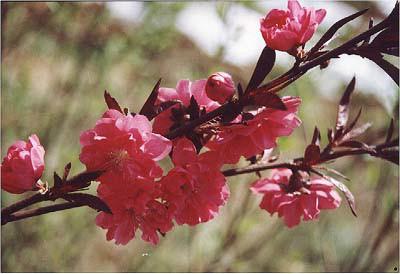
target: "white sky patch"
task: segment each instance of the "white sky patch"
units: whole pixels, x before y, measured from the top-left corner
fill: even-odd
[[[226,29],[222,21],[218,15],[214,3],[196,2],[188,5],[178,16],[176,23],[176,28],[188,37],[201,49],[210,55],[214,55],[218,52],[219,48],[223,46],[226,40]]]
[[[112,16],[113,16],[127,22],[132,23],[136,23],[140,22],[143,17],[144,7],[144,3],[142,2],[121,2],[117,1],[115,2],[106,2],[105,4],[109,10]]]

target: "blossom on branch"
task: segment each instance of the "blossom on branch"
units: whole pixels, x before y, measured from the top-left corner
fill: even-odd
[[[209,98],[220,103],[221,104],[223,104],[229,100],[234,95],[235,89],[234,83],[231,76],[227,73],[223,72],[219,72],[212,74],[208,79],[206,85],[206,93]]]
[[[5,156],[1,165],[1,186],[3,190],[11,193],[18,194],[32,190],[36,190],[40,187],[38,182],[42,175],[45,167],[44,158],[45,151],[39,140],[37,135],[34,134],[29,137],[27,142],[20,140],[16,141],[8,150],[7,155]]]
[[[296,113],[301,100],[299,97],[283,97],[282,100],[288,110],[280,110],[263,107],[249,113],[255,116],[246,122],[241,115],[234,120],[235,124],[221,127],[220,132],[209,141],[206,145],[209,149],[216,152],[224,163],[233,164],[239,161],[241,156],[248,158],[261,153],[266,149],[275,147],[277,138],[281,136],[287,136],[291,134],[295,128],[299,126],[301,122]]]
[[[193,144],[187,138],[180,138],[177,142],[173,150],[173,160],[175,167],[164,177],[160,181],[163,201],[165,200],[169,206],[175,208],[174,216],[177,223],[182,224],[196,225],[202,222],[206,222],[214,218],[218,213],[220,206],[224,205],[229,196],[229,190],[226,184],[226,180],[220,170],[222,164],[213,152],[206,152],[200,155],[196,155],[196,150]]]
[[[104,113],[103,117],[97,122],[95,127],[82,133],[80,137],[80,142],[82,146],[80,157],[81,162],[84,163],[88,171],[102,170],[106,171],[98,179],[103,183],[114,183],[118,181],[128,182],[136,178],[156,178],[162,176],[163,171],[156,162],[167,156],[171,149],[171,141],[160,135],[152,132],[152,126],[146,117],[138,114],[133,117],[131,114],[125,115],[114,109],[110,109]]]
[[[304,181],[295,179],[291,179],[292,173],[291,169],[277,169],[272,171],[270,178],[260,179],[253,183],[251,189],[256,194],[264,194],[263,198],[259,206],[267,211],[272,215],[277,212],[279,217],[283,217],[286,225],[290,228],[299,224],[302,216],[304,221],[315,219],[319,217],[320,210],[327,209],[334,209],[339,207],[341,200],[340,196],[334,189],[334,185],[325,179],[321,178],[312,178],[308,181]]]
[[[274,9],[269,12],[265,17],[260,20],[261,25],[260,30],[266,43],[270,48],[282,51],[289,51],[304,44],[311,39],[317,28],[324,18],[326,14],[326,10],[322,9],[314,10],[314,8],[309,8],[303,7],[295,0],[288,0],[288,10],[282,10]]]
[[[205,88],[207,80],[205,79],[193,81],[185,80],[180,80],[177,84],[176,89],[161,87],[158,94],[157,103],[161,103],[169,101],[177,100],[181,102],[181,105],[177,104],[169,108],[160,114],[155,118],[153,126],[154,128],[154,132],[161,134],[166,134],[174,124],[178,125],[186,119],[185,115],[190,104],[191,97],[193,96],[201,110],[204,108],[206,112],[212,111],[220,106],[220,104],[210,99],[206,93]],[[174,114],[172,109],[176,110]]]
[[[172,229],[173,225],[172,218],[172,210],[163,203],[158,200],[159,191],[153,181],[142,179],[137,179],[128,183],[106,184],[100,184],[98,188],[98,194],[101,199],[105,201],[112,211],[112,215],[104,212],[99,213],[96,219],[96,224],[104,229],[107,229],[107,240],[115,239],[115,243],[124,245],[134,238],[137,229],[142,230],[142,239],[156,245],[159,241],[159,234],[163,235]]]

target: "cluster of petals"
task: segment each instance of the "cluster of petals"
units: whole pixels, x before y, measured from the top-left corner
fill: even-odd
[[[10,193],[19,194],[28,191],[37,189],[37,182],[41,177],[45,167],[44,158],[45,151],[39,140],[37,135],[34,134],[29,137],[27,142],[20,140],[16,141],[8,150],[7,155],[5,156],[1,165],[1,185],[2,189]]]
[[[206,145],[209,149],[218,153],[220,158],[226,163],[231,164],[238,162],[241,156],[248,158],[261,153],[267,149],[275,147],[277,138],[281,136],[287,136],[291,134],[295,128],[299,126],[301,122],[296,113],[301,100],[299,97],[293,97],[287,96],[282,98],[287,110],[280,110],[262,107],[251,113],[255,116],[250,120],[244,122],[240,116],[234,120],[235,124],[221,127],[220,132],[209,141]]]
[[[152,132],[152,125],[145,116],[138,114],[134,116],[130,114],[126,115],[114,109],[110,109],[104,113],[103,117],[98,120],[95,127],[82,133],[80,137],[80,142],[82,146],[80,157],[81,162],[86,165],[87,170],[101,170],[105,171],[99,179],[103,183],[108,182],[112,183],[120,181],[127,182],[137,178],[156,178],[161,177],[163,172],[156,162],[167,156],[172,146],[171,141],[160,135]]]
[[[217,215],[220,207],[224,205],[229,196],[229,190],[226,184],[226,180],[220,170],[222,164],[215,153],[211,152],[207,152],[197,155],[196,150],[192,142],[185,138],[181,138],[177,142],[173,150],[173,162],[175,166],[160,182],[162,193],[162,197],[167,203],[175,211],[174,215],[175,221],[179,224],[195,225],[200,223],[209,221]]]
[[[283,10],[273,9],[260,21],[261,25],[260,29],[263,37],[266,43],[270,48],[283,51],[289,51],[298,46],[302,45],[311,39],[317,28],[324,18],[326,14],[326,10],[322,9],[314,10],[314,8],[309,8],[303,7],[295,0],[288,0],[288,10]]]
[[[172,146],[171,141],[160,135],[153,133],[151,124],[144,115],[126,115],[116,110],[110,109],[104,113],[103,117],[98,120],[94,128],[81,133],[80,141],[82,148],[80,159],[90,171],[99,170],[105,171],[98,179],[101,183],[98,188],[98,196],[105,201],[111,210],[112,214],[102,212],[97,216],[96,225],[108,230],[107,235],[108,240],[115,239],[116,244],[126,244],[134,237],[137,229],[141,230],[143,239],[155,244],[159,241],[158,233],[162,234],[172,229],[172,219],[166,206],[159,201],[160,194],[154,179],[161,177],[163,172],[157,162],[167,156]]]
[[[222,104],[228,101],[234,95],[235,89],[234,83],[231,76],[227,73],[223,72],[218,72],[213,74],[207,79],[206,86],[206,93],[209,98],[221,104]]]
[[[97,191],[100,198],[107,203],[111,210],[112,214],[101,212],[96,219],[96,224],[102,228],[108,230],[106,236],[107,240],[115,239],[115,243],[124,245],[134,238],[135,234],[138,229],[142,231],[142,239],[156,245],[159,241],[159,234],[163,235],[173,228],[172,216],[172,211],[163,203],[158,200],[159,192],[154,181],[139,178],[128,183],[112,184],[100,184]]]
[[[193,96],[200,108],[203,109],[207,112],[211,111],[219,107],[221,105],[219,103],[210,99],[207,95],[205,90],[207,79],[203,79],[192,82],[186,79],[178,81],[176,88],[177,89],[161,87],[158,94],[157,103],[161,103],[175,100],[180,101],[183,107],[189,107],[191,98]],[[155,118],[153,126],[154,128],[154,132],[161,134],[166,134],[174,123],[172,113],[172,109],[180,107],[178,103],[160,114]]]
[[[277,169],[272,171],[271,177],[259,180],[253,183],[251,189],[255,194],[264,194],[260,204],[260,208],[264,209],[272,215],[277,212],[279,217],[283,217],[285,225],[290,228],[299,224],[302,216],[305,221],[319,218],[320,210],[327,209],[334,209],[339,207],[341,200],[340,196],[334,189],[334,185],[328,181],[322,178],[312,178],[306,184],[296,191],[288,192],[288,186],[292,171],[288,169]]]

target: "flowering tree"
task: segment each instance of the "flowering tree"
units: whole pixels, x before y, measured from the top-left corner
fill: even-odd
[[[56,211],[85,206],[100,211],[96,219],[96,224],[107,231],[107,240],[115,240],[115,244],[126,244],[134,238],[139,228],[143,240],[154,244],[176,225],[186,224],[193,226],[214,219],[230,196],[226,177],[272,169],[271,176],[253,182],[250,188],[253,193],[263,195],[260,207],[272,214],[277,213],[288,227],[296,226],[302,221],[317,219],[322,209],[336,209],[343,200],[336,189],[342,192],[352,211],[356,216],[355,197],[342,181],[348,179],[339,172],[323,165],[347,156],[365,154],[398,164],[398,137],[393,137],[393,119],[383,141],[372,144],[363,143],[356,138],[366,131],[371,124],[357,125],[361,112],[349,122],[350,98],[356,87],[356,78],[352,79],[339,102],[336,123],[327,133],[328,141],[325,147],[320,146],[320,131],[316,126],[312,138],[301,157],[277,162],[277,156],[272,154],[279,137],[288,136],[302,123],[296,112],[302,100],[298,97],[280,97],[276,94],[316,66],[323,69],[329,65],[329,60],[345,54],[354,54],[372,60],[398,84],[398,69],[383,58],[383,53],[398,56],[398,3],[385,20],[375,25],[371,21],[370,28],[337,47],[330,49],[328,44],[338,30],[347,23],[364,14],[367,9],[348,16],[334,23],[317,43],[307,50],[306,45],[326,15],[326,10],[301,7],[297,1],[289,0],[287,10],[272,9],[261,21],[260,30],[266,44],[245,89],[226,72],[217,72],[205,79],[194,81],[180,80],[174,88],[161,87],[161,79],[157,82],[144,105],[137,113],[124,108],[106,91],[104,97],[108,108],[92,128],[83,132],[80,137],[81,151],[79,159],[86,167],[85,172],[69,177],[70,164],[66,165],[62,177],[55,173],[52,187],[41,179],[45,165],[45,151],[36,135],[29,136],[28,142],[17,141],[10,147],[2,164],[2,189],[13,194],[35,191],[39,193],[2,209],[2,225],[15,221]],[[282,75],[264,84],[265,78],[273,68],[277,50],[293,55],[294,65]],[[249,166],[224,169],[223,164],[236,164],[242,156],[250,162]],[[172,159],[173,169],[164,172],[157,162],[168,157]],[[98,181],[97,196],[83,192],[93,181]],[[44,201],[66,201],[55,205],[25,209]]]

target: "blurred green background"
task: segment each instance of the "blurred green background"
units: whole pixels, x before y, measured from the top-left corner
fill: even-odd
[[[345,201],[338,210],[322,212],[319,221],[304,222],[292,229],[287,229],[279,218],[257,208],[261,198],[250,195],[249,184],[257,178],[253,175],[242,175],[228,180],[232,196],[215,220],[194,227],[177,226],[155,247],[140,240],[140,232],[127,246],[118,246],[105,240],[105,232],[94,224],[96,212],[87,208],[74,209],[7,224],[1,228],[1,267],[3,272],[219,272],[261,272],[370,271],[397,272],[399,267],[398,166],[365,156],[344,158],[330,165],[351,179],[348,185],[356,198],[359,218],[353,217]],[[256,60],[240,65],[226,61],[224,44],[211,55],[180,31],[177,18],[189,7],[196,12],[196,3],[140,3],[140,14],[133,15],[130,21],[117,16],[108,3],[21,3],[1,2],[2,42],[1,150],[3,158],[8,148],[16,139],[25,139],[32,133],[37,133],[46,150],[46,167],[44,179],[51,181],[53,171],[61,172],[65,163],[72,162],[72,173],[81,172],[85,167],[78,161],[80,132],[91,127],[106,108],[102,97],[105,89],[132,111],[138,111],[158,78],[163,77],[162,86],[174,87],[180,78],[201,79],[216,71],[226,71],[233,75],[235,82],[247,83]],[[326,129],[334,124],[338,99],[357,67],[346,67],[350,76],[345,80],[339,77],[333,78],[338,88],[326,97],[327,84],[321,77],[330,71],[316,69],[283,91],[284,95],[300,95],[303,100],[299,113],[303,123],[291,137],[279,139],[281,160],[300,156],[311,137],[314,126],[318,125],[326,141]],[[374,96],[358,88],[353,98],[351,116],[355,115],[359,107],[363,107],[361,122],[371,121],[374,125],[361,139],[370,144],[383,140],[391,117],[395,117],[397,133],[398,127],[398,90],[394,86],[386,95]],[[379,21],[385,13],[376,2],[336,2],[339,16],[330,20],[337,20],[346,15],[348,9],[357,10],[370,6],[369,14],[341,31],[340,41],[367,27],[369,15]],[[223,24],[230,9],[238,8],[262,16],[273,3],[247,2],[230,2],[202,3],[215,11]],[[19,199],[22,195],[14,195],[2,192],[2,208]],[[278,63],[268,78],[275,77],[289,67]],[[326,30],[330,24],[323,24],[319,30]],[[96,184],[92,184],[90,192],[95,194]],[[208,36],[203,34],[202,39],[207,42]],[[324,7],[322,1],[314,6]],[[331,66],[342,61],[336,59]],[[389,106],[381,97],[390,101]],[[373,70],[380,70],[372,65]]]

